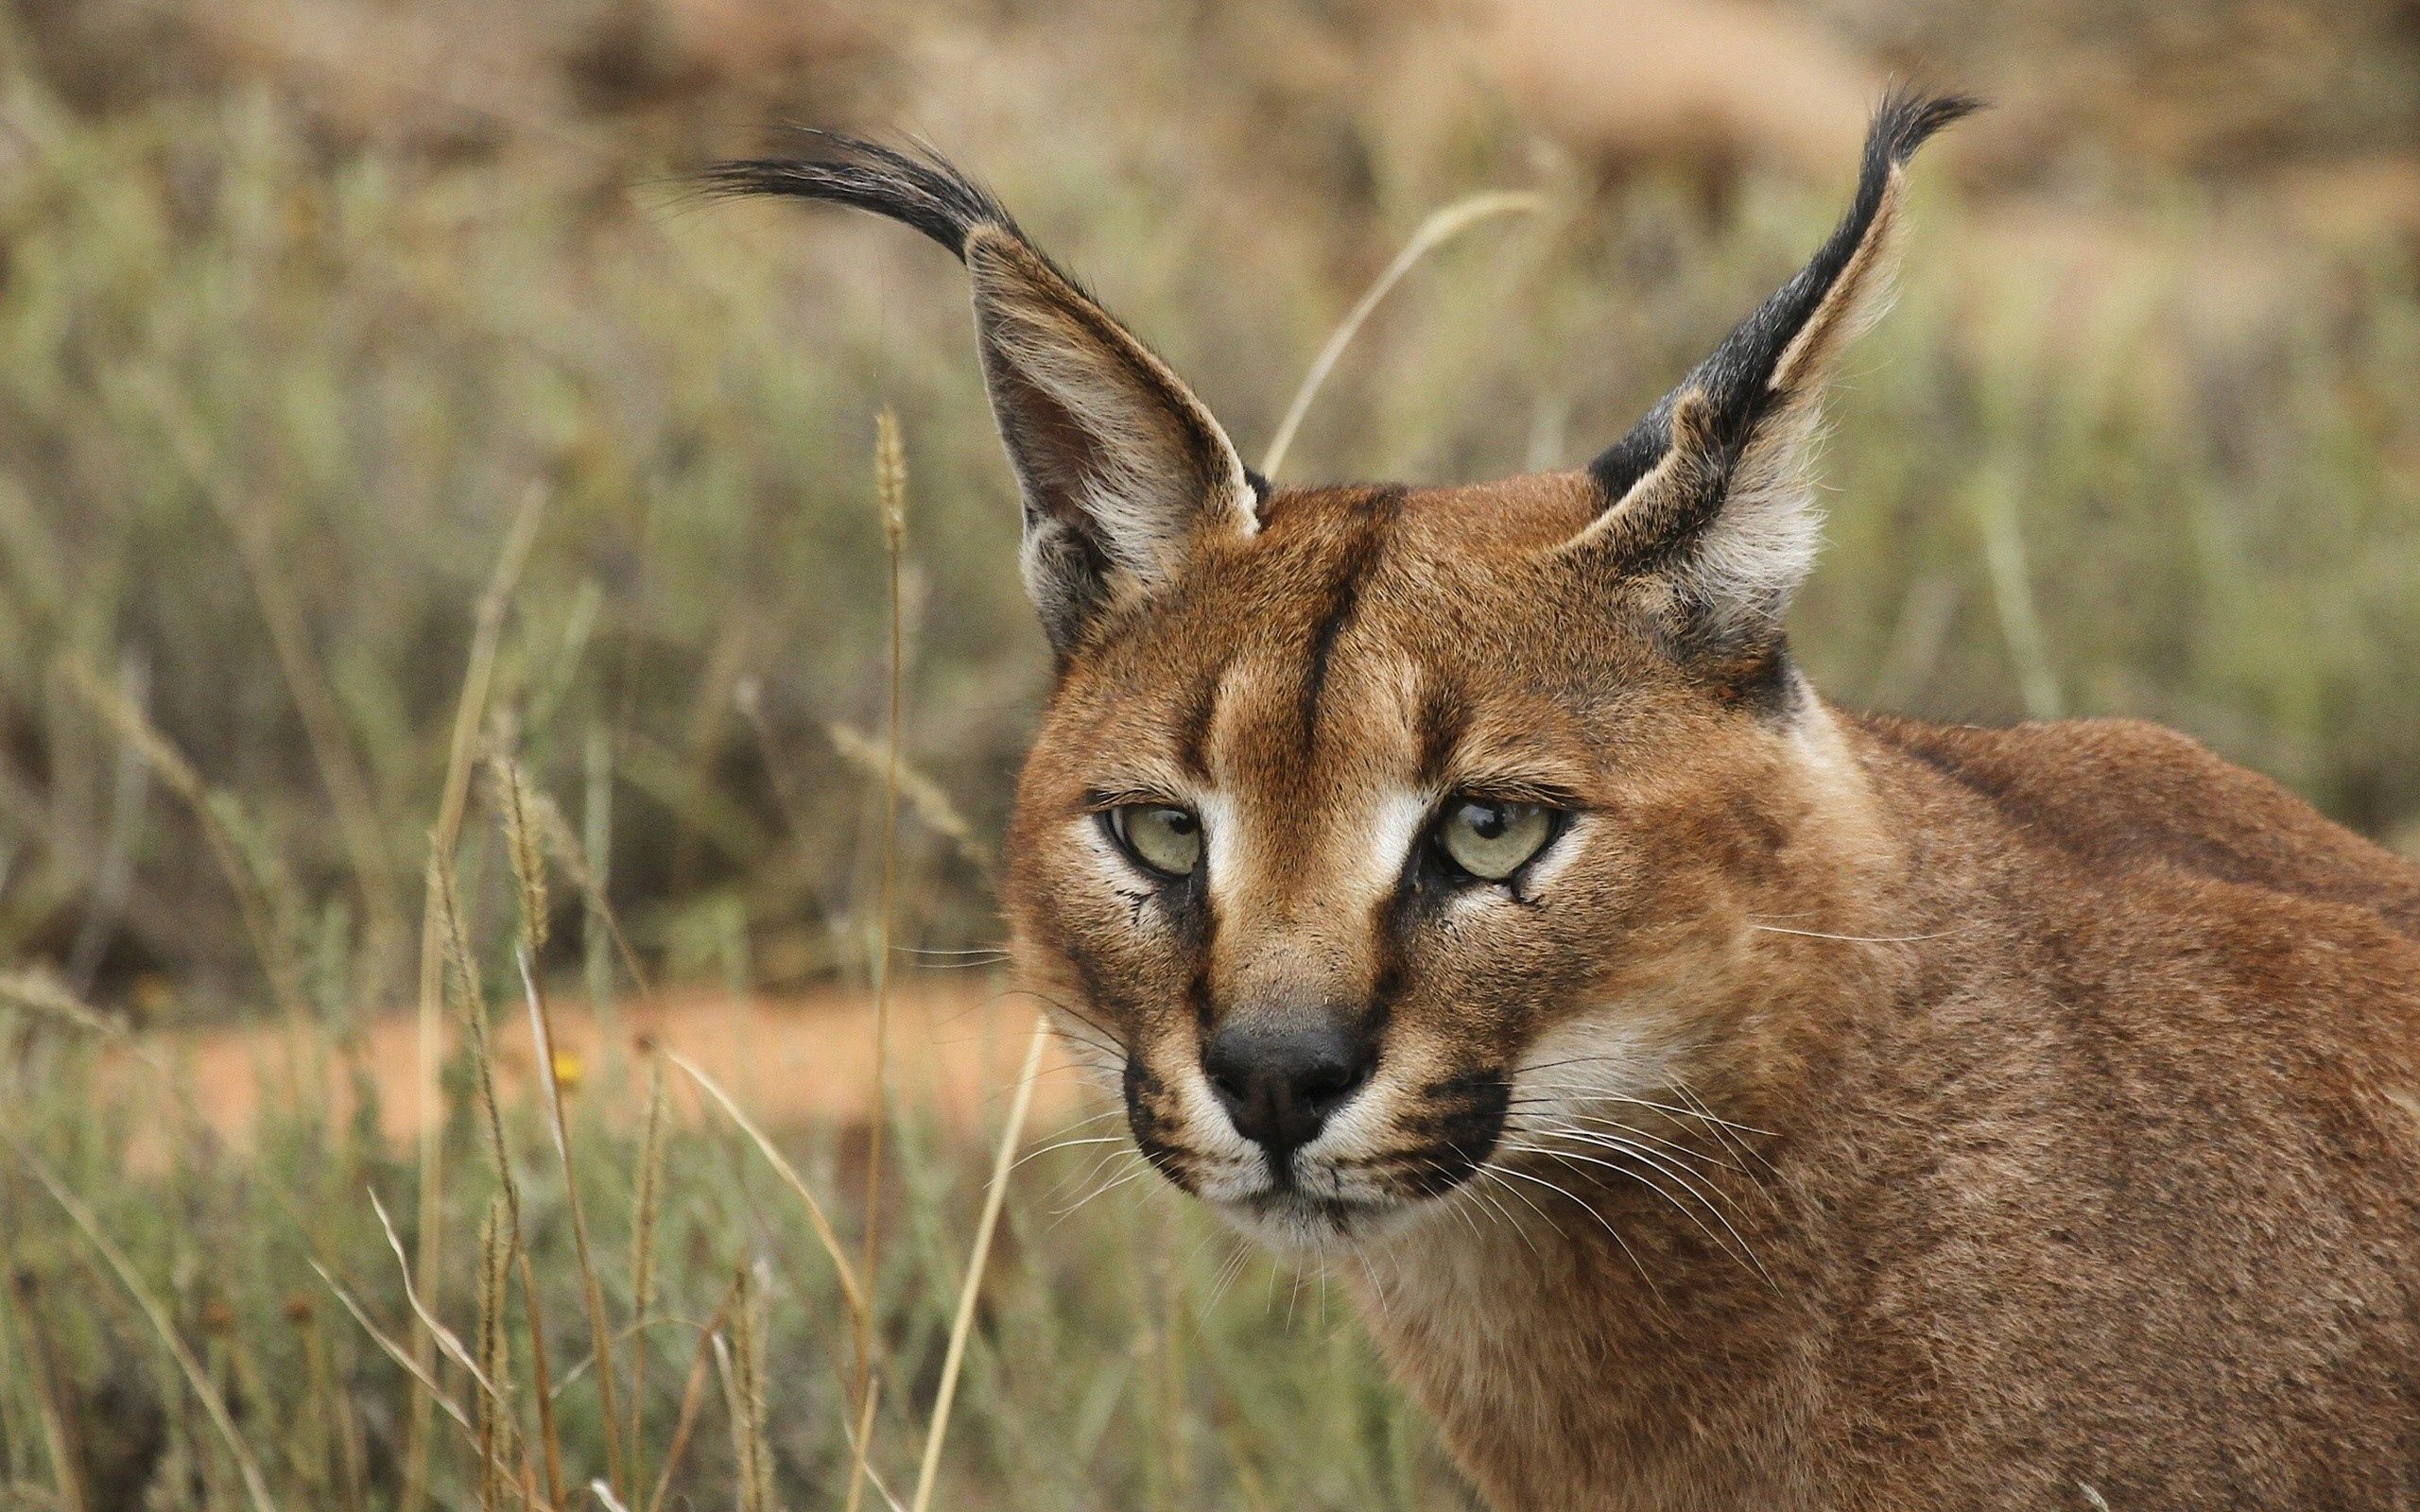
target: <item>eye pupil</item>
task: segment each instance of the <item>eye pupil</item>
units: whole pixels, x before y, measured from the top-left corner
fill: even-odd
[[[1482,839],[1493,840],[1502,836],[1510,824],[1509,816],[1502,807],[1492,804],[1472,804],[1467,807],[1468,824],[1472,831]]]

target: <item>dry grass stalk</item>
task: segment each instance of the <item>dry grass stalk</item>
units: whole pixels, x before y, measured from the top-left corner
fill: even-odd
[[[0,971],[0,1000],[35,1013],[56,1018],[107,1038],[117,1039],[127,1032],[121,1024],[76,996],[67,987],[46,971],[36,969]]]
[[[550,1500],[560,1505],[563,1492],[561,1442],[555,1420],[544,1316],[527,1251],[520,1237],[521,1199],[517,1175],[504,1125],[483,988],[476,964],[467,941],[454,872],[443,852],[431,852],[429,887],[445,962],[444,978],[452,984],[453,1007],[463,1017],[483,1125],[508,1215],[511,1255],[521,1273],[538,1419],[538,1435]]]
[[[520,1192],[503,1123],[483,988],[475,957],[469,948],[461,916],[457,882],[449,860],[441,852],[431,852],[429,884],[443,941],[453,1008],[463,1021],[484,1128],[515,1234],[519,1228]]]
[[[2066,705],[2035,604],[2024,537],[2017,516],[2018,486],[2007,462],[1986,470],[1970,491],[1985,549],[1984,557],[1998,623],[2023,697],[2028,718],[2046,721],[2062,718]]]
[[[515,1237],[515,1262],[520,1279],[525,1320],[530,1346],[531,1387],[536,1408],[542,1457],[550,1504],[560,1506],[564,1501],[562,1444],[554,1415],[554,1393],[544,1316],[533,1266],[527,1245]]]
[[[649,1060],[648,1094],[634,1180],[631,1251],[633,1350],[631,1382],[631,1475],[633,1490],[645,1484],[645,1400],[647,1366],[649,1350],[647,1333],[654,1299],[656,1243],[665,1163],[665,1132],[667,1109],[667,1087],[662,1059]]]
[[[685,1452],[701,1408],[715,1345],[740,1293],[742,1272],[736,1276],[701,1332],[685,1383],[673,1434],[667,1447],[665,1460],[645,1512],[661,1512],[674,1475]]]
[[[313,652],[304,617],[281,569],[276,548],[260,510],[238,502],[226,481],[229,474],[191,408],[151,372],[142,371],[136,379],[180,462],[234,540],[277,662],[302,725],[306,744],[329,798],[367,914],[364,986],[384,988],[383,975],[406,929],[404,900],[393,874],[371,787],[326,673]]]
[[[54,1495],[62,1512],[87,1512],[90,1504],[81,1478],[82,1458],[73,1418],[60,1401],[59,1353],[37,1303],[35,1280],[30,1270],[20,1270],[11,1278],[18,1314],[24,1318],[27,1334],[22,1355],[32,1381],[45,1453],[53,1470]]]
[[[484,1397],[500,1402],[498,1386],[487,1374],[468,1347],[429,1310],[417,1288],[404,1248],[388,1211],[372,1189],[369,1195],[378,1223],[398,1265],[402,1289],[408,1308],[436,1341],[446,1357],[468,1374]]]
[[[9,1141],[20,1160],[85,1236],[154,1328],[236,1465],[247,1497],[256,1512],[275,1512],[275,1505],[259,1463],[235,1424],[224,1400],[182,1338],[163,1305],[145,1286],[129,1259],[102,1230],[89,1210],[61,1184],[40,1159],[9,1134]]]
[[[273,1000],[291,1021],[306,1014],[290,952],[284,948],[274,921],[279,913],[274,886],[259,876],[249,850],[230,825],[230,815],[239,812],[233,799],[212,787],[137,707],[81,661],[69,656],[60,663],[70,688],[134,749],[193,812],[207,845],[234,895],[248,939],[260,962]]]
[[[893,749],[846,723],[834,721],[824,728],[837,754],[847,763],[879,781],[896,770],[900,797],[923,825],[948,840],[963,858],[987,877],[993,875],[996,858],[939,782],[900,756],[895,759]]]
[[[414,1379],[436,1409],[458,1425],[470,1442],[475,1446],[476,1435],[473,1417],[445,1392],[430,1367],[421,1365],[414,1354],[379,1328],[364,1307],[323,1263],[315,1258],[307,1262],[361,1329],[386,1355]]]
[[[861,1505],[863,1488],[871,1483],[888,1503],[896,1508],[897,1503],[873,1469],[871,1458],[871,1435],[881,1393],[879,1378],[870,1382],[859,1408],[850,1441],[853,1462],[852,1482],[845,1512],[856,1512]]]
[[[326,1426],[329,1437],[328,1453],[332,1459],[327,1477],[337,1489],[342,1512],[361,1512],[367,1470],[360,1423],[349,1393],[339,1389],[330,1353],[328,1332],[320,1323],[319,1311],[306,1297],[297,1295],[287,1302],[287,1312],[302,1332],[308,1398],[317,1404],[317,1416]]]
[[[480,1444],[480,1505],[483,1512],[497,1512],[502,1507],[504,1487],[510,1483],[514,1419],[504,1404],[510,1400],[508,1305],[512,1250],[515,1243],[512,1211],[501,1194],[492,1200],[479,1233],[480,1257],[476,1343],[478,1365],[495,1389],[481,1399],[478,1425]]]
[[[511,757],[499,754],[492,759],[492,771],[508,847],[510,868],[516,884],[523,942],[533,960],[543,954],[549,937],[550,913],[545,858],[537,820],[537,809],[525,772]]]
[[[886,546],[889,671],[886,758],[883,767],[880,892],[876,949],[872,966],[873,993],[873,1106],[867,1147],[861,1272],[872,1314],[879,1280],[879,1241],[884,1143],[890,1112],[889,1065],[890,988],[898,883],[898,833],[905,669],[903,583],[907,473],[904,445],[895,413],[887,406],[876,417],[876,484]],[[871,1327],[859,1338],[852,1394],[857,1403],[869,1400],[873,1368]],[[869,1446],[861,1440],[856,1447],[848,1502],[850,1512],[859,1504]]]
[[[634,987],[643,997],[653,994],[652,980],[632,947],[584,848],[551,796],[541,791],[528,795],[536,823],[546,849],[572,882],[591,918],[603,926]]]
[[[461,692],[456,709],[431,851],[451,857],[465,820],[477,732],[483,725],[506,612],[544,517],[544,494],[534,487],[526,496],[508,531],[497,563],[477,605]],[[443,1251],[443,1119],[434,1115],[441,1100],[443,943],[433,885],[424,899],[417,995],[419,1091],[429,1116],[422,1121],[418,1151],[420,1188],[420,1266],[424,1274],[436,1275]],[[396,1512],[420,1512],[426,1497],[431,1404],[424,1394],[415,1393],[406,1433],[404,1483]],[[424,1333],[415,1339],[414,1358],[423,1366],[416,1379],[431,1374],[435,1343]]]
[[[833,1264],[854,1328],[862,1332],[857,1348],[870,1350],[872,1323],[866,1296],[838,1235],[819,1200],[775,1144],[714,1079],[684,1056],[666,1047],[660,1052],[712,1098],[751,1141],[803,1203],[812,1228]]]
[[[1492,192],[1472,196],[1443,207],[1427,216],[1395,257],[1335,329],[1311,366],[1291,402],[1259,468],[1264,477],[1276,478],[1302,422],[1321,388],[1358,331],[1395,284],[1428,253],[1483,220],[1505,215],[1533,213],[1546,202],[1541,195],[1524,192]]]
[[[303,1481],[303,1495],[314,1504],[333,1503],[337,1494],[338,1475],[331,1399],[322,1389],[324,1349],[317,1323],[317,1310],[308,1299],[295,1295],[285,1299],[282,1312],[297,1335],[304,1386],[289,1420],[285,1451],[289,1463]]]
[[[742,1268],[740,1289],[731,1312],[728,1353],[717,1339],[715,1351],[720,1367],[733,1431],[738,1512],[773,1512],[770,1451],[766,1436],[767,1409],[763,1387],[763,1301],[748,1271]]]
[[[1158,1389],[1161,1400],[1159,1418],[1163,1432],[1160,1451],[1163,1471],[1177,1502],[1190,1501],[1193,1483],[1191,1444],[1186,1413],[1185,1322],[1190,1310],[1170,1207],[1160,1206],[1153,1226],[1151,1266],[1156,1283]]]
[[[1038,1017],[996,1152],[970,1261],[959,1297],[910,1512],[928,1512],[964,1352],[973,1321],[982,1278],[1005,1198],[1008,1182],[1051,1031],[1046,1019]]]
[[[556,1067],[552,1023],[534,974],[525,919],[525,941],[516,957],[527,1004],[547,1119],[562,1173],[594,1352],[609,1480],[618,1493],[626,1490],[627,1484],[613,1351],[613,1332],[606,1315],[602,1288],[594,1263],[591,1242]],[[529,836],[513,839],[516,848]]]

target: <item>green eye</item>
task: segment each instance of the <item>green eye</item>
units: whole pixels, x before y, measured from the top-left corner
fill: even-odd
[[[1146,868],[1166,877],[1181,878],[1191,874],[1199,866],[1203,846],[1199,816],[1184,809],[1167,805],[1132,804],[1108,810],[1107,823],[1113,836],[1129,855]]]
[[[1471,876],[1487,881],[1504,881],[1539,851],[1553,833],[1551,812],[1536,804],[1464,799],[1455,800],[1447,809],[1437,830],[1437,842],[1451,863]]]

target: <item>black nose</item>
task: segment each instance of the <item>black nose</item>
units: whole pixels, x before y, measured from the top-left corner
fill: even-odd
[[[1373,1038],[1325,1013],[1294,1012],[1280,1016],[1252,1016],[1232,1021],[1216,1030],[1205,1048],[1203,1065],[1209,1083],[1239,1132],[1280,1158],[1314,1138],[1330,1115],[1349,1100],[1369,1076],[1377,1057]]]

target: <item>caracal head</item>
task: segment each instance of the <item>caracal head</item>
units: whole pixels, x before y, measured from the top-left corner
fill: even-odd
[[[1788,660],[1781,618],[1812,558],[1818,528],[1806,455],[1824,379],[1841,347],[1884,302],[1910,155],[1972,102],[1899,93],[1876,115],[1852,208],[1814,257],[1623,438],[1584,469],[1461,488],[1277,488],[1253,472],[1195,393],[1045,256],[989,195],[938,159],[840,139],[831,159],[726,164],[718,187],[844,202],[907,222],[959,253],[970,270],[985,376],[1024,503],[1023,573],[1058,661],[1058,678],[1018,791],[1004,896],[1019,968],[1083,1064],[1122,1101],[1138,1149],[1169,1179],[1275,1245],[1295,1250],[1413,1235],[1485,1171],[1518,1177],[1541,1139],[1626,1126],[1648,1139],[1658,1112],[1776,1073],[1760,926],[1808,914],[1870,858],[1865,820],[1830,717]]]

